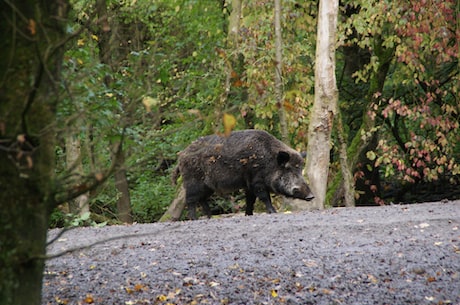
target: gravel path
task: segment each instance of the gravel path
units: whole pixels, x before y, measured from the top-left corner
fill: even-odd
[[[48,247],[49,255],[95,243],[97,245],[71,252],[48,261],[44,281],[42,304],[277,304],[460,304],[460,201],[358,208],[340,208],[314,212],[263,214],[247,217],[240,215],[226,218],[168,223],[142,224],[96,228],[80,228],[68,231]],[[50,230],[49,239],[54,238],[60,230]]]

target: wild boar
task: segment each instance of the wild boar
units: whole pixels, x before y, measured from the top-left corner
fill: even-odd
[[[222,194],[233,192],[239,190],[244,190],[246,198],[246,215],[252,215],[256,198],[260,199],[265,205],[268,213],[276,213],[271,201],[270,193],[280,194],[289,197],[302,199],[307,201],[312,200],[314,196],[302,176],[302,170],[304,163],[302,156],[296,151],[266,132],[258,130],[233,131],[229,136],[212,135],[199,138],[179,154],[177,166],[173,172],[172,177],[173,183],[176,183],[178,176],[182,175],[185,192],[185,199],[188,209],[188,218],[196,219],[196,205],[200,203],[209,218],[211,214],[207,200],[213,193]]]

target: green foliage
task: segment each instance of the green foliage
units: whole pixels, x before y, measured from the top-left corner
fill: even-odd
[[[137,176],[137,180],[132,183],[133,190],[131,198],[133,215],[136,222],[153,222],[159,219],[166,210],[174,198],[175,190],[173,186],[171,186],[170,177],[166,173],[162,176],[158,174],[146,172],[142,172]]]
[[[54,228],[55,227],[76,227],[83,226],[102,227],[107,225],[109,223],[106,221],[100,222],[96,222],[92,217],[91,212],[87,212],[81,215],[75,215],[70,213],[66,213],[61,210],[57,209],[51,214],[50,221],[50,227]]]

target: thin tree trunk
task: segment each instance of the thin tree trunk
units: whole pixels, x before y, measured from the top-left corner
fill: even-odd
[[[339,145],[340,167],[343,174],[344,196],[344,205],[347,207],[351,207],[355,206],[355,185],[354,183],[351,169],[349,168],[349,164],[347,154],[347,140],[345,137],[345,132],[343,126],[342,119],[340,111],[338,110],[336,120],[336,126],[337,134]]]
[[[317,42],[316,51],[315,78],[315,98],[312,110],[308,134],[308,141],[306,169],[312,191],[316,197],[311,203],[312,206],[320,209],[324,208],[328,178],[330,157],[331,141],[331,134],[334,118],[336,112],[338,95],[335,72],[335,56],[338,4],[338,0],[320,0],[318,18]]]
[[[126,169],[124,167],[125,161],[125,157],[121,146],[118,156],[115,156],[112,158],[115,163],[117,168],[114,175],[115,182],[115,186],[120,195],[117,201],[117,216],[119,220],[125,223],[132,223],[133,221],[131,213],[131,205],[130,194],[128,186],[128,182],[126,173]],[[118,145],[122,145],[121,143]]]
[[[122,143],[113,143],[112,147],[118,151],[118,156],[113,156],[112,160],[116,165],[117,169],[114,176],[115,182],[115,186],[120,195],[117,202],[117,214],[120,221],[128,223],[132,223],[131,208],[131,204],[128,181],[125,166],[125,154],[122,148]],[[98,43],[99,49],[99,54],[101,62],[109,66],[114,70],[115,62],[114,64],[115,49],[111,46],[114,44],[115,26],[110,24],[108,15],[107,2],[104,0],[96,0],[96,6],[99,18],[100,33],[99,34],[100,38]],[[106,86],[110,86],[112,81],[110,76],[106,76],[105,79]]]
[[[65,139],[66,153],[66,158],[67,168],[70,174],[74,175],[73,183],[78,183],[84,173],[83,169],[83,165],[81,157],[81,144],[80,140],[76,137],[72,135],[68,135]],[[69,212],[75,215],[82,215],[89,212],[89,194],[85,193],[72,200],[69,204]]]
[[[282,73],[283,69],[282,46],[282,40],[281,17],[281,0],[274,0],[275,8],[274,10],[275,36],[275,96],[279,109],[278,113],[279,117],[281,137],[282,141],[286,143],[288,142],[288,130],[287,123],[286,114],[284,106],[283,93],[283,86]]]

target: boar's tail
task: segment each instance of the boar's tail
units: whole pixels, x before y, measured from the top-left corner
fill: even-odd
[[[178,164],[174,169],[172,173],[171,180],[172,184],[175,185],[177,184],[177,181],[180,175],[180,170]]]

